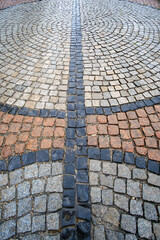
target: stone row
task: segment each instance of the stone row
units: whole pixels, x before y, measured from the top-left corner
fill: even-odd
[[[83,75],[82,47],[81,42],[81,29],[80,8],[78,0],[74,0],[72,7],[72,28],[71,45],[70,68],[70,75],[68,88],[67,107],[68,112],[67,113],[68,119],[66,133],[66,150],[64,163],[65,165],[65,174],[63,180],[64,194],[65,198],[63,198],[65,204],[63,204],[62,215],[63,220],[62,225],[63,229],[61,235],[62,239],[90,239],[91,223],[90,225],[91,217],[90,201],[89,190],[89,183],[87,161],[87,157],[83,151],[83,147],[87,147],[86,137],[85,120],[85,102],[84,98]]]
[[[153,0],[155,1],[151,0],[146,0],[148,1],[144,0],[128,0],[131,2],[138,4],[140,4],[152,7],[160,9],[160,5],[158,0]]]
[[[64,119],[66,116],[65,112],[63,111],[56,110],[40,109],[41,110],[31,109],[26,107],[22,107],[14,106],[8,104],[0,103],[0,111],[14,115],[18,115],[34,117],[40,117],[45,118],[49,117],[50,118],[55,117]]]
[[[31,2],[35,2],[37,0],[17,0],[13,2],[14,1],[8,0],[1,0],[0,3],[0,9],[2,9],[13,6],[14,5],[25,3]]]
[[[141,109],[141,108],[153,106],[160,103],[160,96],[156,96],[158,97],[149,98],[144,100],[137,101],[133,103],[124,104],[115,106],[107,107],[86,107],[86,115],[91,115],[95,114],[100,115],[106,115],[106,116],[121,112],[133,111],[134,110]]]
[[[159,175],[160,173],[160,163],[156,161],[148,160],[144,157],[141,157],[137,156],[130,152],[125,152],[117,150],[103,149],[89,147],[88,150],[88,158],[91,159],[99,160],[103,160],[116,163],[125,163],[131,165],[136,165],[137,168],[143,169],[147,169],[148,171]]]
[[[15,156],[9,158],[8,163],[5,160],[1,160],[0,163],[0,172],[11,171],[15,170],[16,169],[22,168],[27,165],[30,165],[37,162],[45,162],[54,161],[63,160],[64,156],[64,150],[62,149],[54,149],[51,151],[48,150],[50,149],[44,149],[46,150],[42,150],[35,152],[29,152],[21,155]]]
[[[97,240],[104,239],[125,240],[133,239],[135,240],[143,238],[148,239],[158,239],[160,231],[159,219],[160,213],[160,177],[156,174],[150,173],[145,169],[140,169],[133,165],[128,165],[125,163],[119,164],[121,163],[110,162],[91,159],[89,163],[89,171],[90,169],[89,179],[91,190],[92,216],[93,228],[93,239]]]

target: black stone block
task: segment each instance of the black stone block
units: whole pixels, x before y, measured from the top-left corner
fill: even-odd
[[[115,150],[113,153],[113,162],[122,163],[123,159],[123,153],[119,151]]]
[[[77,217],[84,220],[90,221],[91,219],[91,209],[87,207],[81,206],[79,205],[77,208]]]
[[[21,108],[18,113],[20,115],[26,116],[28,113],[29,109],[27,108]]]
[[[101,149],[101,158],[100,156],[101,160],[105,160],[110,161],[111,160],[110,151],[109,149]]]
[[[78,157],[77,160],[77,169],[79,170],[84,169],[88,169],[87,162],[87,157]]]
[[[63,207],[74,207],[75,205],[75,190],[64,190],[63,193]]]
[[[36,155],[37,155],[36,160],[38,162],[48,162],[49,160],[49,151],[47,148],[46,150],[42,150],[38,151]]]
[[[40,117],[48,117],[49,113],[49,111],[45,109],[41,109],[40,112]]]
[[[10,157],[9,159],[8,170],[11,171],[19,168],[22,167],[21,160],[20,161],[20,156],[13,156],[15,157]]]
[[[135,159],[133,154],[129,152],[127,152],[126,151],[125,156],[124,162],[128,164],[133,164],[131,165],[135,164]]]
[[[75,187],[75,180],[74,176],[70,175],[64,175],[63,180],[63,188],[68,189],[74,189]]]
[[[73,150],[66,150],[65,161],[65,163],[71,163],[75,162],[76,156],[75,155],[75,151]]]
[[[78,170],[77,173],[76,177],[76,181],[80,183],[88,183],[89,180],[88,175],[88,170]]]
[[[87,222],[79,222],[77,225],[77,234],[78,240],[83,240],[81,239],[86,240],[88,240],[92,239],[90,237],[91,227],[91,223]]]
[[[86,185],[77,184],[77,198],[78,202],[88,202],[89,200],[89,187],[90,186]]]
[[[52,152],[52,161],[61,160],[63,160],[64,154],[64,150],[62,149],[54,149]]]
[[[67,209],[62,209],[61,218],[61,225],[62,227],[74,225],[75,223],[75,210]]]
[[[35,152],[28,152],[30,153],[23,154],[22,157],[23,166],[26,165],[28,165],[36,162],[36,156]]]
[[[70,164],[65,164],[65,174],[75,174],[75,164],[73,163],[68,163]]]
[[[148,170],[154,173],[159,174],[160,174],[160,167],[159,163],[155,161],[149,160],[148,163]]]
[[[7,168],[5,160],[0,160],[0,171],[4,171],[8,169]]]
[[[89,148],[88,151],[88,157],[91,159],[100,159],[100,149],[96,148]]]
[[[146,163],[145,158],[141,157],[136,157],[136,166],[139,168],[146,168]]]

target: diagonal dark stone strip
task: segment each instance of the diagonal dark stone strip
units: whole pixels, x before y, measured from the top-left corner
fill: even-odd
[[[63,184],[64,191],[63,194],[63,207],[61,217],[61,226],[62,228],[61,239],[90,239],[91,219],[91,212],[89,190],[89,182],[87,164],[87,141],[85,123],[85,102],[84,97],[83,74],[82,46],[81,20],[80,17],[80,6],[78,0],[73,0],[72,7],[72,32],[71,36],[70,57],[70,75],[68,87],[67,111],[67,120],[68,120],[66,132],[66,151],[64,163],[65,175],[64,173]]]

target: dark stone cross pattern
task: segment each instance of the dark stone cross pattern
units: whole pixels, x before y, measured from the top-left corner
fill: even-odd
[[[92,238],[90,238],[91,220],[91,210],[89,188],[89,182],[87,162],[87,143],[85,119],[86,114],[85,111],[84,86],[83,85],[83,71],[82,48],[81,20],[80,17],[80,6],[78,0],[73,0],[72,7],[72,32],[71,36],[70,57],[70,75],[69,79],[68,88],[67,108],[68,112],[67,117],[66,142],[66,150],[64,162],[64,167],[65,171],[63,179],[63,206],[61,216],[61,226],[62,228],[61,239],[81,239],[88,240]]]

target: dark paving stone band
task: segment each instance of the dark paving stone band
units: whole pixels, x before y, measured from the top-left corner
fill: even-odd
[[[153,106],[160,103],[160,96],[159,96],[148,99],[142,100],[141,100],[134,103],[125,104],[116,106],[108,107],[96,107],[98,108],[92,107],[87,107],[86,110],[86,115],[98,114],[99,115],[111,115],[115,113],[121,112],[125,112],[139,109],[145,107]]]
[[[72,28],[70,54],[70,76],[68,85],[68,89],[67,108],[68,112],[67,116],[66,143],[66,150],[64,164],[65,173],[63,179],[63,205],[61,219],[61,226],[62,228],[61,239],[90,239],[91,221],[91,208],[89,192],[89,182],[87,162],[87,141],[85,125],[85,101],[84,97],[83,74],[82,47],[82,35],[81,31],[80,8],[79,2],[77,0],[73,0],[72,7]],[[82,150],[85,146],[85,151]]]
[[[21,108],[13,106],[6,104],[0,103],[0,111],[14,115],[20,115],[34,117],[41,117],[45,118],[50,117],[55,117],[63,119],[66,117],[66,113],[63,111],[55,110],[51,110],[43,109],[39,110],[31,109],[24,107]]]

